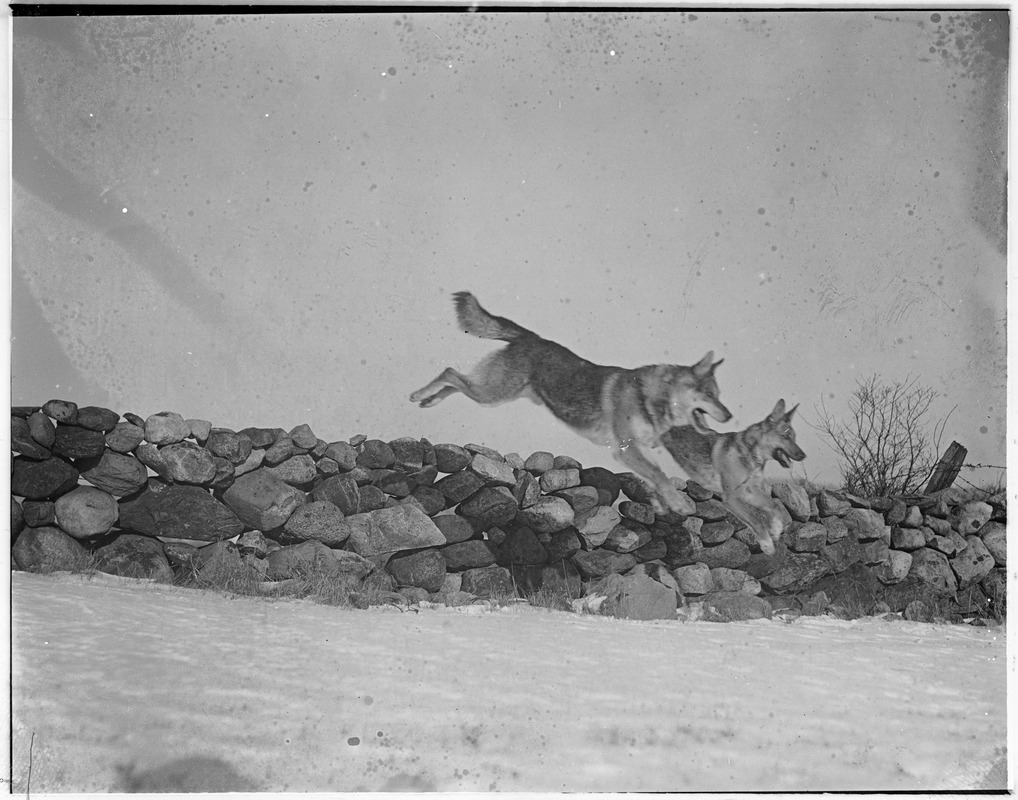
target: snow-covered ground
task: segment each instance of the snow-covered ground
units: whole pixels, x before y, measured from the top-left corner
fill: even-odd
[[[917,790],[1004,787],[1006,666],[1004,630],[869,619],[850,622],[822,618],[736,623],[635,622],[522,607],[347,610],[301,602],[238,598],[106,576],[41,575],[13,573],[13,791],[24,793],[31,759],[31,792],[105,792],[119,788],[118,764],[140,777],[172,759],[202,755],[224,760],[251,785],[267,791],[436,790],[524,791]]]

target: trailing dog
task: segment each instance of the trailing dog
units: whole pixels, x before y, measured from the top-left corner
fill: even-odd
[[[787,469],[791,466],[790,461],[802,461],[806,455],[796,443],[791,421],[797,405],[786,413],[784,400],[779,400],[767,418],[739,432],[720,433],[709,429],[706,433],[691,426],[683,426],[671,429],[662,435],[662,442],[674,459],[690,478],[708,489],[721,495],[724,505],[753,530],[764,554],[772,555],[784,528],[782,509],[763,485],[764,464],[772,458]]]
[[[687,426],[706,435],[713,432],[702,419],[705,414],[722,423],[731,419],[731,412],[720,402],[714,372],[722,362],[713,362],[713,351],[706,354],[695,366],[653,365],[630,369],[595,364],[505,318],[488,313],[470,292],[457,292],[453,298],[460,327],[476,337],[506,341],[508,345],[484,357],[467,376],[450,367],[409,397],[424,408],[433,406],[451,394],[460,392],[479,404],[493,406],[524,397],[546,407],[562,422],[595,444],[607,446],[618,460],[651,484],[665,505],[654,499],[655,510],[663,514],[665,506],[683,515],[694,511],[692,502],[671,483],[660,467],[649,458],[649,452],[660,445],[661,434],[676,426]]]

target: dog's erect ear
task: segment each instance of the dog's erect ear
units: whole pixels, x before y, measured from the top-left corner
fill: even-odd
[[[713,351],[708,351],[702,359],[693,366],[693,372],[698,376],[708,375],[713,369],[712,363],[713,359]]]
[[[716,362],[712,364],[710,372],[713,373],[719,365],[720,366],[724,361],[724,359],[721,359]]]
[[[785,421],[790,422],[793,415],[798,407],[797,403],[791,410],[784,414]]]
[[[785,416],[785,404],[783,399],[779,399],[774,408],[768,416],[768,421],[775,424]]]

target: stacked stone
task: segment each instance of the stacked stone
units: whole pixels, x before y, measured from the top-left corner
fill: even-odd
[[[433,444],[410,436],[388,441],[357,435],[345,442],[320,440],[309,427],[231,430],[166,411],[143,418],[54,399],[40,408],[13,409],[12,529],[14,565],[26,570],[74,569],[90,552],[101,571],[170,582],[176,573],[231,567],[268,581],[286,580],[314,562],[352,594],[369,582],[412,599],[462,603],[465,598],[543,591],[571,597],[597,596],[600,612],[635,618],[674,618],[679,603],[700,603],[708,619],[768,616],[777,608],[828,611],[882,608],[897,611],[944,596],[964,605],[1004,597],[1005,513],[1001,503],[950,504],[948,494],[915,500],[867,500],[825,491],[809,494],[797,484],[775,484],[774,493],[788,513],[786,533],[772,557],[760,552],[754,536],[709,491],[692,482],[677,483],[696,509],[690,516],[654,514],[649,489],[636,475],[583,466],[571,458],[538,451],[525,459],[478,445]],[[869,587],[855,602],[843,589]]]

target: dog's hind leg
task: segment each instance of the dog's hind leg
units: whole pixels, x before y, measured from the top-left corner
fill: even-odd
[[[481,405],[498,405],[528,394],[529,371],[514,363],[513,353],[507,348],[487,355],[467,376],[449,366],[428,384],[410,395],[410,400],[425,408],[433,406],[449,395],[460,392]]]

